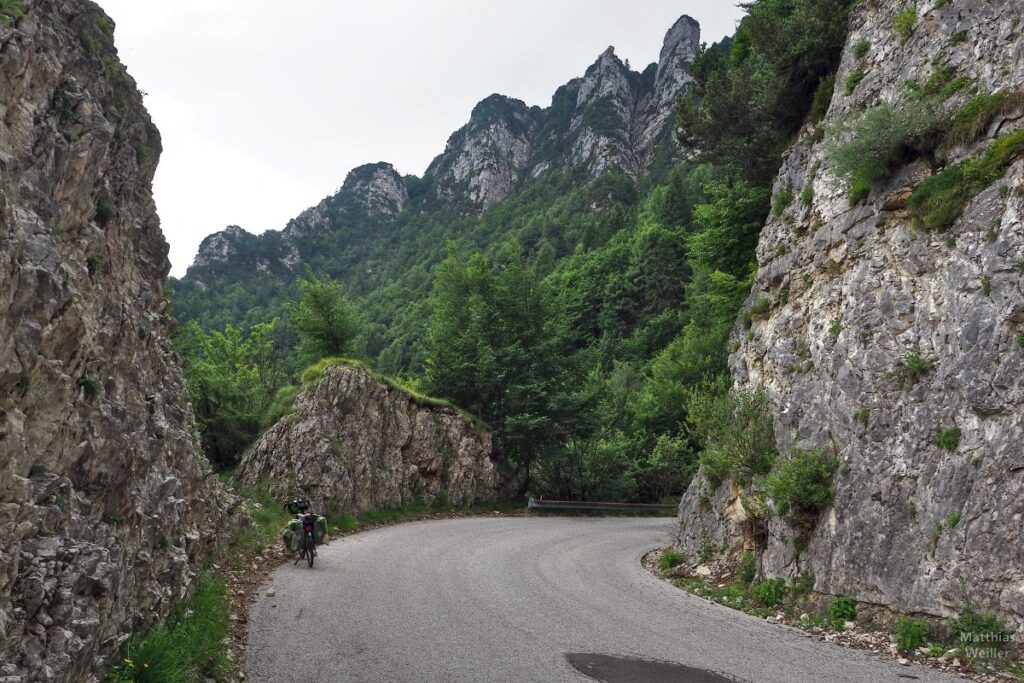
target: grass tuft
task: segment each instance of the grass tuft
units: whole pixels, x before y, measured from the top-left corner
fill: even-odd
[[[191,598],[176,608],[165,625],[129,641],[122,663],[107,676],[110,683],[190,683],[210,678],[221,680],[232,669],[222,642],[228,635],[231,623],[225,583],[204,572],[195,581]]]
[[[909,200],[908,207],[917,226],[930,230],[943,230],[953,225],[972,198],[1002,177],[1009,165],[1024,152],[1024,129],[1013,133],[1001,136],[993,141],[982,155],[948,168],[925,181],[914,191]]]

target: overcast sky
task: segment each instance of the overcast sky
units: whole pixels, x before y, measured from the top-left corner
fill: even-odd
[[[546,107],[556,87],[581,74],[609,44],[637,70],[657,59],[664,33],[681,14],[689,14],[701,22],[703,39],[710,43],[732,32],[742,12],[727,0],[518,0],[513,4],[460,0],[148,0],[98,0],[117,25],[115,40],[122,59],[146,95],[145,102],[162,134],[164,150],[153,186],[175,276],[183,274],[203,237],[234,223],[252,232],[283,228],[287,220],[337,190],[349,169],[364,163],[388,160],[402,173],[421,175],[432,158],[442,151],[448,136],[467,121],[474,104],[495,91]]]

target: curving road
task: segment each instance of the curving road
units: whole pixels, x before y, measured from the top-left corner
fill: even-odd
[[[419,522],[383,528],[338,539],[322,549],[314,569],[287,564],[276,571],[251,611],[247,660],[248,679],[259,682],[518,682],[589,681],[571,663],[602,681],[651,681],[789,683],[919,681],[949,682],[963,680],[928,669],[900,666],[848,648],[820,643],[798,633],[696,598],[650,575],[638,562],[644,552],[667,544],[673,523],[664,519],[495,517]]]

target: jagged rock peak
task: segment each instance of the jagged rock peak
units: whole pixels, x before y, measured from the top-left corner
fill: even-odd
[[[499,94],[492,94],[474,107],[469,123],[450,137],[444,154],[435,159],[425,174],[437,179],[436,191],[438,199],[451,200],[461,191],[465,191],[470,202],[484,209],[506,198],[514,188],[520,171],[528,161],[532,148],[532,138],[541,117],[541,110],[536,107],[529,107],[522,101]]]
[[[245,239],[256,237],[252,234],[237,225],[231,225],[204,238],[200,244],[194,263],[189,269],[202,268],[216,262],[224,262],[229,260],[238,253],[238,244]]]
[[[669,77],[682,70],[682,65],[691,63],[700,44],[701,30],[700,23],[688,15],[684,15],[667,31],[660,54],[656,78],[658,84],[662,83]]]
[[[355,203],[364,209],[368,215],[375,217],[392,217],[400,213],[408,200],[408,190],[403,179],[390,163],[379,162],[360,166],[349,172],[340,192],[351,195]]]

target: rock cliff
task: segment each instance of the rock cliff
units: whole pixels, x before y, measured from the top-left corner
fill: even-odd
[[[975,95],[1019,91],[1024,85],[1021,6],[1014,2],[880,0],[856,5],[831,107],[821,127],[808,127],[787,154],[775,188],[776,210],[763,230],[758,249],[759,269],[749,304],[766,303],[748,331],[738,328],[731,363],[737,389],[764,389],[777,409],[775,429],[781,459],[793,449],[823,448],[839,457],[835,502],[820,518],[803,552],[794,550],[795,531],[775,517],[761,546],[761,566],[768,575],[814,574],[816,591],[917,613],[951,617],[968,598],[977,611],[1001,614],[1020,630],[1024,625],[1024,387],[1024,296],[1020,271],[1024,258],[1024,159],[1012,160],[1002,177],[972,196],[960,218],[944,233],[915,228],[907,209],[907,197],[927,178],[962,161],[981,157],[993,139],[1024,127],[1024,109],[1005,106],[971,138],[897,168],[862,201],[852,199],[847,180],[836,172],[834,150],[849,122],[882,102],[896,105],[923,91],[941,92],[941,109],[958,113]],[[738,486],[727,484],[715,492],[699,477],[681,502],[679,546],[693,554],[709,544],[734,550],[751,537],[743,532],[749,514]]]
[[[491,459],[491,435],[468,421],[459,411],[418,397],[381,381],[360,367],[338,365],[327,368],[321,381],[296,397],[295,412],[282,418],[257,441],[240,463],[237,474],[241,482],[253,485],[263,481],[277,497],[307,496],[319,509],[355,513],[381,508],[394,508],[421,498],[430,503],[440,495],[452,503],[467,504],[495,499],[501,482]]]
[[[192,419],[168,338],[171,323],[162,289],[169,265],[150,190],[161,142],[134,83],[118,60],[112,43],[113,22],[87,0],[27,0],[0,6],[0,221],[0,681],[93,681],[133,630],[159,620],[186,593],[194,572],[191,564],[238,501],[221,490],[197,448]]]

